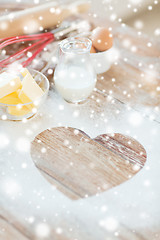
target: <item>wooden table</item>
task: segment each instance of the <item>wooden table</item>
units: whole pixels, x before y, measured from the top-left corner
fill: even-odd
[[[0,166],[1,170],[0,177],[0,239],[5,240],[48,239],[61,240],[112,240],[116,239],[123,240],[160,240],[160,190],[159,186],[160,180],[159,172],[160,168],[160,150],[159,146],[160,138],[160,111],[159,107],[160,101],[160,60],[160,44],[142,35],[127,27],[112,24],[115,42],[115,58],[114,63],[109,71],[99,76],[96,88],[89,101],[83,105],[76,106],[65,103],[55,91],[52,83],[46,105],[36,117],[24,123],[18,122],[0,121]],[[116,182],[110,189],[91,196],[81,197],[75,201],[66,194],[64,189],[60,191],[43,177],[34,164],[30,154],[30,144],[38,134],[48,128],[67,126],[82,130],[93,139],[99,135],[110,133],[120,133],[134,138],[146,149],[147,159],[140,161],[141,167],[134,171],[132,178],[126,175],[122,184],[118,185],[117,179],[124,171],[124,166],[120,169],[120,173],[113,174],[109,177],[108,182]],[[45,73],[52,82],[52,77],[44,67],[49,55],[45,52],[39,56],[37,68]],[[96,25],[112,26],[107,20],[101,19],[92,19]],[[83,172],[77,176],[83,183]],[[134,152],[138,151],[139,145],[135,144]],[[52,63],[47,69],[53,67]],[[48,48],[52,50],[52,45]]]

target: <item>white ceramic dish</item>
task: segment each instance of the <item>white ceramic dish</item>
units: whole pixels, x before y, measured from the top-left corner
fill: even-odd
[[[113,61],[113,51],[112,49],[114,48],[110,48],[109,50],[103,52],[93,53],[89,54],[91,55],[91,59],[92,63],[94,66],[96,73],[99,74],[103,73],[109,70],[109,68],[110,68]]]

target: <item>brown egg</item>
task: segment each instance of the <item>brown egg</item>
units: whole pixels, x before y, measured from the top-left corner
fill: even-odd
[[[101,27],[97,27],[99,28],[94,29],[91,37],[93,45],[98,51],[105,51],[112,47],[113,43],[113,39],[111,34],[108,30],[108,29]]]
[[[96,53],[96,49],[92,46],[91,47],[90,53]]]

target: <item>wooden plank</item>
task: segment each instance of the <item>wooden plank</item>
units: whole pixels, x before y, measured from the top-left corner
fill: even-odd
[[[35,219],[33,223],[29,222],[28,220],[23,218],[19,218],[19,216],[12,214],[6,209],[4,209],[0,208],[0,240],[35,240],[44,239],[48,240],[52,239],[57,240],[70,240],[71,236],[67,233],[68,227],[64,220],[61,221],[61,225],[64,229],[64,233],[62,232],[61,234],[58,232],[56,227],[51,223],[45,223],[48,228],[48,234],[46,231],[46,235],[41,229],[39,231],[39,226],[44,223],[43,220],[38,217],[35,216]]]
[[[94,139],[90,138],[83,132],[73,128],[68,128],[60,127],[46,130],[38,135],[32,143],[31,148],[31,154],[33,161],[44,177],[49,176],[49,182],[57,186],[57,188],[72,199],[78,199],[98,194],[122,183],[126,181],[133,176],[143,167],[146,160],[146,154],[145,150],[138,142],[131,138],[120,134],[116,134],[112,136],[104,134]]]
[[[151,40],[144,36],[137,37],[137,34],[133,31],[129,29],[125,30],[112,24],[115,39],[118,39],[119,46],[122,50],[118,61],[118,65],[113,65],[107,73],[98,76],[97,91],[93,93],[92,97],[87,106],[94,111],[99,114],[105,110],[105,112],[116,117],[116,113],[117,109],[123,111],[126,105],[129,105],[143,114],[149,107],[150,111],[152,114],[156,115],[156,120],[159,121],[159,112],[158,108],[159,102],[159,92],[156,90],[159,85],[159,78],[155,77],[151,77],[149,82],[148,73],[144,72],[146,66],[139,69],[138,64],[141,61],[146,64],[146,56],[151,56],[149,63],[155,63],[160,54],[159,48],[160,44],[152,42],[152,47],[147,47],[147,43],[151,41]],[[109,161],[109,169],[117,171],[117,175],[110,179],[108,175],[106,180],[113,181],[112,185],[116,184],[119,181],[127,180],[127,174],[131,176],[136,173],[132,169],[135,161],[135,169],[143,167],[146,159],[146,155],[144,151],[140,155],[141,149],[141,145],[137,142],[133,143],[133,146],[137,146],[132,148],[132,144],[128,144],[128,140],[125,136],[117,135],[112,136],[108,135],[103,135],[93,140],[98,140],[100,143],[94,142],[94,147],[98,144],[104,144],[97,149],[106,148],[105,151],[110,152],[114,159],[114,166]],[[34,228],[19,220],[18,221],[16,216],[11,216],[10,214],[4,213],[0,221],[0,227],[7,229],[6,235],[0,235],[2,240],[35,239],[40,239],[35,235]],[[103,239],[109,239],[113,240],[117,239],[122,240],[143,240],[160,239],[160,233],[154,229],[154,226],[151,226],[146,229],[130,229],[120,223],[117,231],[119,235],[118,237],[106,232],[105,230],[102,230]],[[58,181],[53,178],[52,163],[51,164],[51,175],[48,175],[49,171],[47,167],[47,173],[44,173],[43,161],[41,172],[53,184],[66,195],[74,199],[81,197],[73,192],[73,190],[62,185],[62,181]],[[98,225],[95,229],[92,234],[88,234],[87,229],[79,224],[77,217],[72,225],[73,229],[75,228],[76,224],[80,226],[77,232],[77,237],[80,240],[99,240],[100,238],[97,233]],[[64,230],[62,235],[57,235],[56,230],[50,222],[52,231],[48,239],[61,240],[70,240],[75,238],[76,234],[71,233],[68,237],[66,233],[69,227],[69,225],[62,224]],[[135,53],[126,51],[126,48],[123,44],[124,40],[129,40],[131,46],[136,46],[137,50]],[[37,57],[37,60],[42,59],[36,67],[38,70],[42,70],[47,63],[43,57],[45,53],[43,53]],[[98,191],[93,187],[92,192],[82,192],[81,190],[82,197],[86,194],[94,194]],[[119,173],[116,168],[121,163],[123,163],[124,171]],[[9,49],[8,54],[14,50],[18,50],[20,46],[16,45],[15,47]],[[82,133],[81,133],[84,138],[89,139],[88,146],[94,141]],[[111,26],[110,22],[103,21],[103,25]],[[51,80],[53,75],[49,75],[46,70],[46,74]],[[65,161],[64,162],[65,170],[68,166]],[[94,180],[98,186],[97,179],[95,176]],[[126,63],[124,60],[127,55],[128,60]],[[73,159],[75,161],[72,168],[78,163]],[[80,108],[84,110],[86,106],[85,105]],[[52,68],[53,66],[49,64],[48,68]],[[86,162],[84,162],[84,166],[87,167]],[[114,77],[116,81],[111,81]],[[139,89],[139,84],[143,85]],[[84,149],[88,152],[88,147]],[[40,145],[37,149],[41,150]],[[63,155],[61,160],[65,159]],[[95,150],[96,157],[98,154]],[[144,73],[144,77],[140,76]],[[118,158],[119,162],[115,162]],[[103,164],[105,161],[105,159],[103,159]],[[98,193],[102,191],[101,188]],[[134,140],[130,139],[129,142]],[[48,52],[52,54],[50,50]]]
[[[9,239],[16,240],[20,239],[23,240],[29,240],[31,238],[30,231],[26,231],[26,226],[23,225],[22,220],[21,222],[17,221],[16,217],[12,215],[7,211],[3,210],[1,210],[0,219],[0,240],[11,240]],[[32,236],[33,238],[33,235]]]
[[[114,98],[128,105],[137,110],[144,115],[148,117],[152,116],[155,120],[160,121],[160,111],[159,104],[160,106],[159,82],[159,74],[158,61],[160,54],[160,48],[158,42],[153,42],[145,36],[137,36],[137,33],[130,29],[126,27],[126,30],[121,27],[111,24],[113,25],[113,29],[115,41],[115,46],[118,50],[120,54],[116,65],[113,64],[110,70],[105,73],[98,76],[97,86],[96,84],[97,89],[101,91],[101,95],[105,96],[110,95]],[[47,63],[46,52],[42,52],[37,58],[38,64],[32,63],[31,67],[35,68],[35,66],[37,70],[43,71]],[[55,66],[51,61],[44,72],[51,82],[53,78],[53,74],[48,74],[48,68],[54,69]],[[19,49],[21,46],[18,44],[6,50],[8,55]],[[97,20],[89,19],[96,25],[100,24],[103,25],[111,25],[109,22]],[[56,48],[57,44],[53,43],[48,48],[48,54],[52,56],[52,51]],[[148,69],[149,65],[154,65],[157,72]],[[124,43],[124,41],[129,41],[129,49]],[[147,42],[152,42],[152,47],[147,47]],[[136,52],[131,51],[132,47],[136,47]],[[139,67],[139,63],[143,63],[141,68]],[[149,60],[147,57],[144,56],[149,56]],[[155,73],[155,76],[151,75]],[[126,57],[127,61],[124,60]]]
[[[91,17],[88,19],[93,22],[95,26],[98,25],[112,27],[113,31],[114,39],[115,55],[118,56],[112,65],[109,71],[98,76],[97,88],[104,94],[108,94],[126,104],[139,111],[142,115],[146,115],[148,117],[152,116],[156,121],[160,122],[160,110],[159,106],[160,102],[159,86],[160,76],[160,64],[159,60],[160,54],[160,42],[149,38],[148,36],[142,34],[138,34],[137,31],[128,27],[127,26],[123,27],[118,24],[112,23],[103,19],[98,18],[94,19]]]
[[[141,73],[138,69],[136,75],[136,70],[133,70],[133,67],[128,65],[124,63],[123,64],[127,70],[124,70],[124,66],[122,66],[120,62],[119,66],[115,66],[113,65],[112,67],[108,72],[103,74],[99,76],[97,84],[97,88],[102,91],[111,96],[119,100],[129,106],[140,112],[146,116],[150,114],[154,115],[156,120],[158,121],[160,120],[159,107],[158,107],[160,103],[160,95],[158,91],[157,92],[158,83],[158,79],[149,83],[145,82],[144,78],[140,77]]]
[[[35,233],[36,225],[37,224],[29,224],[26,222],[22,221],[15,216],[11,215],[8,211],[3,210],[3,214],[0,215],[0,240],[34,240],[32,239],[37,240],[41,239],[39,235]],[[79,229],[79,226],[77,229],[76,224],[78,223],[76,219],[72,220],[72,224],[73,225],[70,225],[71,223],[68,223],[63,220],[62,220],[60,225],[62,230],[63,230],[61,234],[58,234],[57,229],[52,225],[54,224],[49,223],[48,226],[50,230],[49,234],[45,237],[43,238],[42,236],[42,239],[51,240],[51,239],[58,240],[69,240],[78,238],[78,240],[98,240],[97,231],[98,226],[97,225],[93,232],[92,233],[88,232],[84,227]],[[150,240],[152,239],[159,240],[160,232],[155,230],[154,231],[149,228],[148,229],[134,230],[134,231],[126,226],[126,225],[119,223],[118,227],[117,227],[116,231],[118,234],[118,236],[115,235],[114,232],[107,232],[103,230],[102,233],[102,238],[100,239],[106,239],[106,237],[111,240],[117,240],[117,236],[119,240]],[[70,233],[68,230],[71,226],[73,230]],[[38,219],[36,219],[36,222],[38,222]]]
[[[147,155],[146,157],[146,152],[142,146],[141,144],[140,144],[132,138],[121,134],[114,134],[110,135],[108,134],[104,134],[95,138],[94,140],[98,141],[99,143],[115,152],[125,159],[129,162],[133,162],[133,164],[135,164],[140,167],[143,167],[146,161]]]
[[[20,231],[16,229],[16,227],[10,224],[1,216],[0,217],[0,240],[17,240],[19,239],[24,240],[28,240],[30,239],[22,234],[24,233],[18,232]]]

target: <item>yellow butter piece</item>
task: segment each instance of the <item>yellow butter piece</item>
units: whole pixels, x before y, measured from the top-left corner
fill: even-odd
[[[22,106],[20,109],[18,106],[9,106],[8,108],[8,112],[10,115],[19,116],[24,116],[28,114],[28,113],[32,113],[31,112],[26,106]]]
[[[34,104],[33,104],[31,99],[25,94],[23,90],[20,90],[19,95],[18,96],[22,103],[23,103],[28,105],[25,105],[27,108],[31,110],[35,107]],[[31,104],[27,104],[28,103],[30,103],[31,101]]]
[[[0,99],[14,92],[20,88],[21,88],[22,85],[21,82],[20,78],[18,76],[14,75],[11,73],[4,72],[0,74]]]
[[[12,105],[21,104],[19,103],[23,104],[22,103],[18,96],[18,91],[16,91],[0,99],[0,103],[5,104],[14,104]]]
[[[26,73],[26,74],[22,82],[22,88],[19,93],[19,97],[23,103],[27,103],[32,102],[32,104],[26,105],[26,107],[31,108],[33,108],[35,104],[34,103],[35,101],[40,99],[44,94],[43,90],[41,89],[33,78],[30,73]],[[24,72],[23,73],[24,75]]]
[[[27,68],[23,68],[21,71],[22,76],[25,77],[28,73],[32,79],[33,78],[31,74]],[[42,89],[44,89],[44,82],[42,82],[44,81],[40,82],[39,87]]]
[[[26,68],[22,68],[22,70],[20,71],[23,77],[24,77],[28,74],[31,75],[28,69]]]

